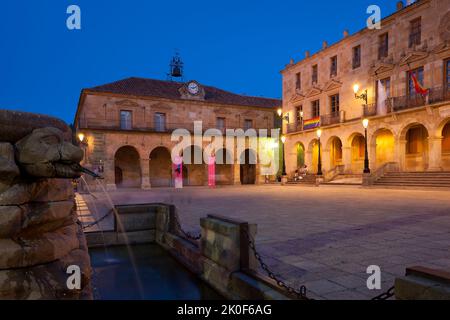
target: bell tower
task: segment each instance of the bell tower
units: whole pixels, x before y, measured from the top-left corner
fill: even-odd
[[[176,50],[175,54],[172,59],[169,66],[170,68],[168,75],[167,73],[168,80],[172,81],[183,82],[183,71],[184,63],[183,63],[179,54]]]

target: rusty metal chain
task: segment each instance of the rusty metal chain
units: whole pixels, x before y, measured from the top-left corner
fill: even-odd
[[[182,227],[181,226],[178,214],[176,212],[174,216],[175,218],[175,224],[176,228],[182,235],[188,239],[195,241],[201,240],[202,236],[201,234],[197,235],[193,235],[189,232],[184,231]]]
[[[290,286],[284,281],[277,277],[273,271],[271,271],[267,264],[263,260],[260,254],[257,252],[255,242],[251,237],[247,230],[244,229],[244,233],[248,241],[249,246],[253,253],[261,268],[267,273],[268,277],[275,281],[277,285],[283,289],[288,292],[288,294],[302,300],[314,300],[306,296],[307,290],[303,284],[299,289],[294,288]]]
[[[393,286],[390,288],[385,292],[371,299],[373,301],[378,301],[387,300],[391,298],[395,295],[395,287]]]
[[[86,225],[82,226],[82,230],[85,230],[98,224],[107,218],[113,211],[112,208],[109,212],[99,219]]]

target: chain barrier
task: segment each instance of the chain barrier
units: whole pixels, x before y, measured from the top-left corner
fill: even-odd
[[[307,294],[307,288],[303,285],[298,289],[292,287],[275,275],[275,273],[269,269],[268,265],[264,262],[261,256],[256,250],[255,241],[251,237],[247,230],[244,229],[244,233],[248,241],[249,246],[253,253],[261,268],[265,271],[269,278],[275,281],[278,286],[285,290],[288,294],[297,298],[301,300],[314,300],[307,297],[306,292]]]
[[[112,208],[109,212],[99,219],[95,221],[88,224],[82,226],[82,230],[85,230],[94,226],[98,224],[107,218],[113,212]]]
[[[373,301],[380,301],[387,300],[391,298],[395,295],[395,287],[393,286],[390,288],[385,292],[371,299]]]
[[[201,233],[198,235],[194,235],[189,232],[184,231],[182,227],[181,226],[179,218],[178,213],[175,213],[174,217],[176,230],[178,230],[182,235],[188,239],[195,241],[197,241],[201,239],[202,237]]]

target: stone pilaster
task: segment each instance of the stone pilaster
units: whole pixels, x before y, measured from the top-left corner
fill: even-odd
[[[440,137],[429,137],[428,140],[429,147],[428,154],[429,154],[428,158],[428,167],[427,171],[442,171],[442,142],[443,138],[442,136]]]

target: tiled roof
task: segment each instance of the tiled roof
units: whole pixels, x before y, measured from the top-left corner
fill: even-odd
[[[132,77],[125,79],[87,89],[91,92],[111,93],[138,96],[152,97],[182,100],[179,90],[185,83]],[[205,89],[205,102],[234,105],[272,108],[281,106],[281,100],[275,99],[247,96],[233,93],[213,87],[200,85]]]

